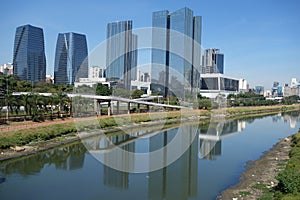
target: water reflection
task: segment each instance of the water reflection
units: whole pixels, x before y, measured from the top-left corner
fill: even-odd
[[[170,165],[166,167],[161,170],[150,172],[148,176],[148,195],[149,199],[187,199],[190,197],[196,196],[197,192],[198,184],[198,156],[197,158],[198,150],[198,137],[195,137],[191,144],[190,148],[176,161]],[[169,142],[168,133],[169,132],[165,132],[165,134],[155,136],[150,139],[150,150],[158,145],[162,146]],[[190,141],[192,138],[192,131],[193,131],[191,127],[183,127],[184,134]],[[165,151],[163,154],[164,160],[167,160],[169,152]]]
[[[205,125],[200,128],[199,140],[200,142],[199,147],[200,145],[199,158],[205,159],[212,160],[216,159],[217,156],[221,156],[222,152],[222,139],[233,136],[238,133],[242,132],[246,127],[246,122],[243,120],[231,120],[229,121],[222,122],[216,123],[212,123],[209,125]]]
[[[49,151],[38,153],[34,155],[28,157],[10,161],[7,161],[2,164],[0,170],[0,174],[8,175],[11,174],[20,174],[26,176],[40,173],[46,164],[49,165],[54,165],[58,169],[69,170],[73,170],[83,168],[84,160],[84,155],[86,152],[86,148],[80,143],[74,145],[69,145],[49,150]]]
[[[287,114],[283,114],[282,113],[281,118],[285,123],[289,123],[290,124],[290,128],[293,128],[293,130],[296,126],[298,122],[299,124],[300,120],[300,112],[294,112]]]
[[[103,176],[104,178],[104,185],[111,187],[114,187],[120,189],[127,189],[129,184],[129,173],[127,172],[122,172],[109,167],[105,165],[104,166]],[[135,162],[134,157],[128,155],[124,153],[125,151],[134,152],[135,150],[135,142],[133,141],[132,143],[126,144],[121,147],[124,151],[123,154],[116,153],[116,152],[109,154],[105,154],[104,157],[105,155],[104,162],[108,159],[113,159],[115,163],[120,163],[118,164],[123,166],[121,167],[129,168],[133,168],[134,162]],[[122,138],[127,138],[130,142],[130,138],[128,135],[124,135],[126,136]],[[126,139],[123,140],[126,141]]]
[[[58,170],[65,171],[73,171],[90,167],[84,173],[92,173],[97,174],[94,179],[88,177],[89,186],[86,186],[86,191],[90,192],[96,195],[101,190],[104,199],[111,199],[111,192],[115,192],[118,198],[131,199],[126,195],[126,191],[131,192],[139,185],[143,185],[142,194],[136,195],[137,199],[188,199],[193,198],[198,199],[205,198],[199,196],[201,192],[208,190],[212,193],[217,193],[223,187],[228,186],[228,183],[220,186],[214,186],[213,179],[218,179],[221,173],[216,175],[214,170],[218,170],[221,165],[223,171],[229,170],[225,167],[230,162],[234,166],[235,158],[231,158],[233,154],[224,156],[226,161],[220,159],[224,147],[228,147],[228,142],[223,140],[237,135],[244,136],[245,129],[251,129],[250,125],[254,120],[254,118],[242,120],[230,120],[223,122],[200,125],[196,124],[167,129],[159,132],[154,132],[150,130],[136,131],[126,135],[117,134],[108,136],[102,135],[84,140],[84,146],[82,143],[67,145],[36,154],[25,158],[3,162],[0,165],[0,197],[5,191],[1,187],[11,184],[18,184],[18,182],[12,183],[13,176],[8,175],[20,174],[28,179],[29,184],[31,174],[38,175],[44,173],[48,166],[52,167],[54,175]],[[167,146],[174,138],[178,134],[183,142],[177,144],[176,149],[182,149],[185,143],[192,143],[186,152],[177,160],[163,169],[147,173],[135,175],[127,172],[122,172],[111,168],[105,165],[99,165],[87,158],[87,148],[91,151],[97,151],[110,152],[110,154],[104,154],[104,160],[113,160],[118,166],[130,169],[133,169],[140,164],[138,159],[133,154],[129,155],[125,152],[153,152]],[[268,122],[281,122],[288,123],[291,128],[295,128],[300,121],[300,112],[293,112],[293,113],[277,115],[264,119]],[[149,156],[147,162],[142,164],[148,165],[150,169],[157,162],[162,162],[167,163],[172,155],[172,149],[165,148],[155,157]],[[242,152],[241,155],[235,154],[236,159],[241,159],[244,155]],[[121,153],[113,150],[117,147],[125,151]],[[250,153],[252,147],[249,143],[250,149],[244,150]],[[71,176],[77,177],[78,174],[72,172]],[[91,185],[96,185],[95,189],[90,189]],[[87,174],[78,178],[83,179]],[[196,137],[193,136],[196,129]],[[218,162],[218,166],[212,165]],[[90,166],[96,166],[94,170]],[[57,181],[62,180],[58,176]],[[208,160],[214,160],[214,162],[206,161]],[[226,173],[222,178],[227,177]],[[226,148],[227,153],[230,150]],[[243,145],[240,149],[244,149]],[[204,178],[206,182],[202,182]]]

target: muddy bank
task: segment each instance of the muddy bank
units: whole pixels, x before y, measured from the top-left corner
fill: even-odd
[[[277,185],[278,183],[275,177],[280,170],[284,169],[285,166],[289,158],[289,152],[291,149],[290,142],[290,138],[285,138],[276,144],[268,151],[263,154],[261,158],[255,161],[250,161],[246,164],[245,168],[246,168],[240,178],[240,182],[236,185],[222,192],[220,196],[216,199],[223,200],[243,200],[258,199],[262,194],[264,189],[273,187]]]

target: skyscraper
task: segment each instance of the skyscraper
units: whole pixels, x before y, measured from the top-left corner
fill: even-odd
[[[221,54],[219,49],[206,49],[204,52],[203,58],[202,59],[203,73],[219,73],[223,74],[224,72],[224,54]]]
[[[132,34],[132,21],[130,20],[128,21],[120,21],[109,23],[107,26],[107,44],[106,49],[107,47],[106,56],[106,77],[108,81],[118,81],[124,88],[129,90],[131,87],[131,80],[136,80],[137,52],[137,35]]]
[[[172,93],[177,93],[176,96],[183,96],[199,89],[200,85],[200,71],[201,49],[201,34],[202,20],[201,16],[193,16],[193,11],[186,7],[171,13],[168,11],[158,11],[153,13],[152,18],[152,25],[153,29],[152,34],[152,67],[151,71],[152,79],[152,83],[151,88],[152,92],[158,92],[162,94],[166,97]]]
[[[28,25],[30,24],[17,27],[15,36],[13,58],[13,73],[18,76],[21,80],[25,80],[35,82],[45,81],[46,75],[46,61],[44,43],[44,38],[43,29],[38,27],[31,26],[33,25]]]
[[[87,55],[88,57],[86,36],[82,34],[74,33],[70,33],[59,33],[58,35],[56,47],[56,51],[54,69],[54,80],[55,84],[73,84],[77,79],[82,78],[88,78],[88,62]]]

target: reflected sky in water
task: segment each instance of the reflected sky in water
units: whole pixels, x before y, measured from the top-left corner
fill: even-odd
[[[297,132],[300,126],[299,112],[288,114],[271,116],[258,119],[252,119],[229,121],[209,125],[197,125],[197,134],[190,147],[178,160],[163,169],[148,173],[135,174],[118,171],[104,165],[98,161],[87,151],[85,146],[95,150],[108,150],[113,147],[101,136],[84,140],[85,144],[80,143],[62,146],[24,158],[4,162],[0,163],[0,200],[13,199],[120,199],[213,199],[223,190],[232,185],[237,183],[247,161],[258,159],[264,151],[268,150],[280,139]],[[145,131],[128,135],[111,136],[110,140],[113,144],[121,146],[124,150],[134,152],[145,152],[154,151],[166,145],[174,138],[178,128],[171,128],[145,137]],[[135,158],[127,158],[120,155],[114,155],[109,158],[116,159],[119,164],[133,167],[137,164]],[[192,129],[192,125],[181,127],[183,136],[187,136]],[[160,156],[163,161],[167,160],[171,152],[165,151]],[[149,166],[151,163],[153,158],[149,158]]]

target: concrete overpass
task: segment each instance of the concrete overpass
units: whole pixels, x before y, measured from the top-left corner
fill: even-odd
[[[134,99],[130,99],[121,97],[113,96],[103,96],[99,95],[83,94],[79,94],[73,93],[71,94],[66,94],[69,98],[79,97],[96,100],[95,101],[97,106],[97,113],[100,117],[102,107],[101,103],[106,102],[107,102],[108,106],[108,116],[112,115],[111,106],[112,101],[118,102],[117,103],[117,110],[116,114],[119,114],[120,102],[127,103],[127,113],[130,114],[130,104],[137,104],[138,109],[139,111],[140,105],[146,105],[148,111],[150,106],[154,106],[159,107],[177,109],[187,109],[189,110],[193,108],[182,106],[172,105],[159,103],[149,102],[147,102],[156,98],[162,98],[162,96],[153,96],[142,98]],[[32,94],[31,92],[14,92],[13,95],[25,95]],[[50,96],[54,94],[55,93],[33,93],[43,96]]]
[[[127,113],[130,114],[130,103],[137,104],[138,109],[139,111],[140,105],[146,105],[148,111],[150,106],[154,106],[166,108],[179,109],[183,109],[190,110],[193,108],[182,106],[172,105],[159,103],[149,102],[146,101],[148,100],[152,100],[158,97],[153,97],[134,99],[130,99],[121,97],[111,96],[92,95],[88,94],[67,94],[69,98],[79,97],[91,99],[94,99],[97,104],[97,111],[98,115],[101,115],[101,111],[102,107],[101,103],[103,102],[107,102],[108,104],[108,116],[112,115],[111,114],[111,102],[113,101],[117,102],[117,109],[116,114],[119,114],[120,102],[128,103],[127,104]]]

